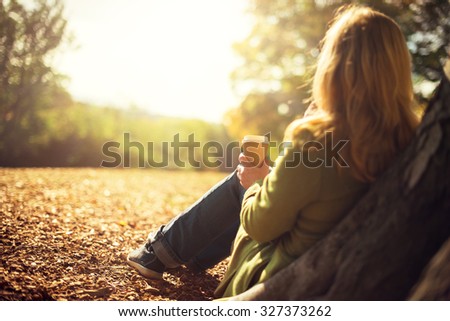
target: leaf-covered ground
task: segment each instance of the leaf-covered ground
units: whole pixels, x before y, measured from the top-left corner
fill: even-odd
[[[165,273],[162,281],[146,280],[126,264],[126,255],[144,241],[148,233],[169,220],[194,201],[226,174],[221,173],[193,172],[179,172],[148,170],[86,169],[0,169],[0,253],[1,257],[0,274],[0,300],[209,300],[213,298],[213,292],[227,267],[225,261],[204,273],[194,274],[183,267]]]

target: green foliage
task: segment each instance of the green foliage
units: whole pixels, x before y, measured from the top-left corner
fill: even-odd
[[[447,58],[450,52],[450,2],[447,0],[426,0],[415,3],[411,3],[409,7],[409,11],[401,17],[401,21],[403,28],[408,35],[410,50],[412,51],[414,71],[419,75],[431,81],[436,81],[440,79],[440,74],[445,58]]]
[[[131,110],[94,106],[80,103],[72,103],[66,106],[57,105],[38,112],[36,116],[42,125],[42,130],[31,135],[28,144],[18,138],[19,145],[15,146],[23,157],[6,157],[7,161],[0,165],[15,166],[98,166],[104,161],[108,161],[108,157],[103,153],[103,145],[108,142],[118,142],[121,146],[113,151],[121,155],[122,163],[116,167],[124,166],[124,157],[130,157],[130,167],[137,167],[141,156],[145,162],[144,166],[149,167],[147,160],[150,156],[158,162],[163,158],[161,144],[165,142],[170,143],[174,141],[174,136],[178,134],[182,142],[188,141],[188,136],[194,134],[195,141],[200,143],[200,147],[195,149],[195,159],[200,162],[203,156],[201,147],[208,141],[216,141],[224,145],[229,141],[223,126],[211,124],[204,121],[192,119],[185,119],[151,116],[139,109]],[[125,135],[129,135],[129,141],[141,144],[144,148],[144,154],[139,154],[138,148],[126,148]],[[191,168],[187,161],[186,149],[181,149],[181,159],[186,161],[186,168]],[[148,154],[148,142],[153,144],[153,153]],[[166,168],[178,168],[171,160]],[[173,159],[173,151],[170,149],[169,160]],[[33,152],[26,148],[32,146]]]
[[[366,4],[390,16],[399,23],[405,35],[413,57],[413,66],[418,94],[423,80],[434,81],[438,79],[443,59],[448,56],[450,40],[450,4],[448,0],[398,1],[362,0],[358,1],[320,0],[250,0],[249,12],[253,14],[255,23],[251,32],[242,42],[235,44],[235,50],[243,59],[243,64],[233,72],[232,77],[236,89],[251,88],[251,92],[236,109],[230,111],[226,116],[229,134],[235,138],[241,137],[249,130],[256,134],[268,132],[268,125],[273,125],[272,129],[273,137],[280,139],[284,125],[302,115],[308,104],[309,86],[318,52],[318,46],[336,9],[344,4],[353,3]]]

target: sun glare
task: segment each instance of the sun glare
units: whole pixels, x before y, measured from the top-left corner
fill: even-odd
[[[146,109],[151,113],[183,117],[201,118],[211,121],[220,121],[225,110],[236,105],[239,100],[232,92],[229,80],[229,73],[239,64],[239,58],[232,52],[231,44],[243,38],[248,34],[250,26],[249,18],[245,13],[246,0],[193,0],[189,1],[179,0],[114,0],[64,0],[69,29],[73,34],[75,39],[74,44],[77,49],[64,52],[57,62],[58,69],[69,76],[68,89],[76,99],[96,104],[126,107],[133,105]]]

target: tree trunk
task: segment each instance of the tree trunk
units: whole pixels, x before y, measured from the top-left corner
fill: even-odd
[[[244,293],[233,298],[237,300],[402,300],[407,298],[425,266],[450,236],[450,81],[444,77],[435,95],[429,106],[415,137],[410,145],[385,174],[373,184],[369,191],[345,219],[325,238],[289,266],[264,283],[255,286]],[[431,266],[424,278],[410,298],[417,299],[442,298],[449,294],[450,284],[447,273],[447,282],[443,284],[431,280],[435,274],[436,266],[445,266],[448,272],[449,267],[450,247],[448,243]],[[445,69],[450,80],[450,60]],[[439,263],[442,256],[448,264]],[[431,297],[425,294],[431,292]]]
[[[414,300],[450,300],[450,238],[432,259],[421,280],[416,286],[409,299]]]

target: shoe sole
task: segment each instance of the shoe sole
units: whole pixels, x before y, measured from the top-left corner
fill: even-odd
[[[138,263],[131,260],[127,257],[127,263],[136,270],[143,276],[146,278],[153,279],[162,279],[163,275],[163,273],[160,273],[146,268]]]

